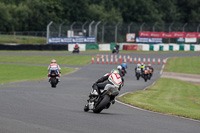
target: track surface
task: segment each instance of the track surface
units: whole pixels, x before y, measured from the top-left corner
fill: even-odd
[[[107,110],[103,110],[101,114],[95,114],[91,112],[84,112],[83,109],[87,99],[93,83],[105,73],[116,67],[116,65],[94,64],[90,64],[83,67],[79,70],[73,73],[61,77],[61,81],[57,86],[57,88],[51,88],[47,80],[20,82],[1,85],[0,90],[0,133],[104,133],[102,132],[109,133],[199,133],[200,129],[200,122],[176,117],[170,116],[134,109],[119,103],[116,103]],[[151,80],[145,83],[143,79],[137,81],[134,75],[134,64],[128,64],[128,73],[125,77],[125,85],[122,89],[121,94],[127,92],[141,90],[150,85],[160,76],[161,65],[154,65],[155,72]],[[135,54],[131,56],[161,57],[186,56],[199,56],[198,52],[194,54],[189,53],[185,54],[181,53],[177,54]],[[92,56],[96,54],[88,54]]]

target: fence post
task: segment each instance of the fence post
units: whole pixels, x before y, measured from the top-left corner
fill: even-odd
[[[155,31],[155,27],[157,24],[157,22],[155,22],[155,25],[154,23],[152,30],[153,28],[153,33]]]
[[[82,26],[82,32],[84,32],[84,27],[88,22],[87,20]]]
[[[200,23],[197,28],[197,33],[199,33]],[[199,42],[199,40],[197,36],[197,45]]]
[[[49,28],[50,26],[53,22],[52,20],[47,26],[47,31],[46,42],[48,45],[49,37],[49,32],[50,32]]]
[[[97,38],[98,26],[101,22],[100,20],[95,26],[95,33],[96,41],[97,43]]]
[[[73,22],[70,27],[71,32],[71,36],[69,37],[72,37],[72,33],[73,27],[76,22]]]
[[[174,22],[172,22],[169,27],[169,32],[171,32],[171,27],[173,26]],[[168,42],[170,43],[170,37]]]
[[[130,28],[133,23],[131,22],[128,26],[128,33],[130,33]]]
[[[115,26],[115,43],[117,43],[117,32],[118,26],[120,23],[119,21]]]
[[[89,38],[91,35],[91,31],[92,29],[91,28],[92,24],[96,21],[92,21],[89,25]]]
[[[104,43],[104,27],[107,23],[106,21],[102,26],[102,43]]]
[[[140,30],[141,32],[143,27],[145,23],[145,22],[141,24],[143,25],[140,26]]]
[[[185,30],[185,26],[186,28],[187,23],[185,23],[182,29],[183,33]]]
[[[60,38],[61,34],[61,29],[62,25],[66,22],[62,22],[59,27],[59,35],[58,35]]]

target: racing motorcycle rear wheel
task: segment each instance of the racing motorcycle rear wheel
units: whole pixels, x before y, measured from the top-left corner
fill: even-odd
[[[110,96],[109,95],[105,95],[101,102],[97,105],[93,111],[95,113],[99,113],[109,104],[110,100]]]
[[[54,89],[55,88],[57,83],[56,82],[57,79],[55,78],[51,78],[51,85]]]

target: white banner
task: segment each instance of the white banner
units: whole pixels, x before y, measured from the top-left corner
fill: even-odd
[[[193,43],[197,42],[197,38],[185,38],[185,43]]]
[[[110,51],[111,49],[110,48],[110,44],[99,44],[99,51]]]

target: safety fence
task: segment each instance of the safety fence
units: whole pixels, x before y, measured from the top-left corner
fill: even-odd
[[[156,22],[152,23],[145,23],[147,22],[137,23],[133,22],[127,23],[117,22],[113,23],[97,21],[87,21],[85,22],[70,22],[72,23],[66,22],[58,23],[54,22],[50,22],[47,29],[47,33],[48,37],[90,37],[92,36],[96,38],[96,43],[111,43],[109,42],[119,43],[126,42],[126,34],[129,33],[135,33],[136,38],[137,36],[138,38],[141,34],[139,36],[139,32],[146,31],[155,33],[158,32],[164,32],[167,37],[168,33],[173,32],[188,32],[192,33],[194,32],[199,33],[200,24],[198,23],[180,23],[176,22],[168,23],[160,23]],[[165,43],[176,43],[178,39],[169,37],[167,38],[163,38],[162,42]],[[196,43],[198,43],[200,39],[197,39]]]
[[[166,58],[155,57],[151,58],[153,57],[140,57],[139,55],[139,57],[127,55],[123,54],[125,55],[118,54],[120,55],[117,54],[113,55],[114,54],[108,55],[110,54],[101,54],[100,56],[98,53],[96,57],[92,57],[91,63],[94,64],[120,64],[125,63],[136,64],[140,63],[139,64],[143,63],[144,64],[150,64],[157,65],[155,64],[159,65],[167,63],[166,62]]]

